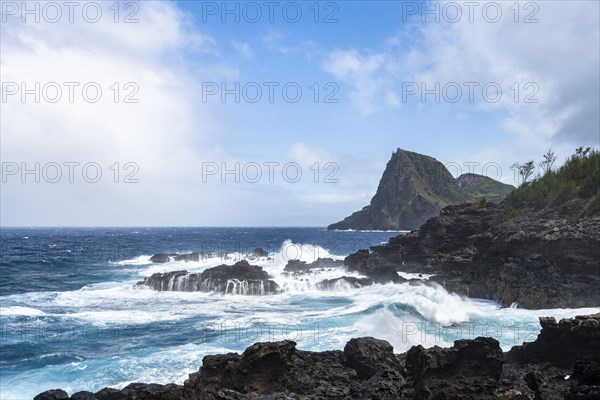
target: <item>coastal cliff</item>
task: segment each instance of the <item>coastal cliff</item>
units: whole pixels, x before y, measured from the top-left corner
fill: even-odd
[[[423,224],[420,229],[403,236],[394,237],[385,245],[359,251],[346,257],[345,264],[349,270],[358,272],[381,282],[393,281],[397,271],[435,274],[431,279],[440,283],[448,290],[469,296],[495,300],[506,306],[516,303],[526,308],[546,308],[598,306],[600,302],[600,191],[600,152],[579,150],[558,171],[550,171],[542,177],[522,185],[499,204],[482,201],[478,203],[447,206],[440,213]]]
[[[464,174],[455,179],[441,162],[432,157],[399,149],[393,153],[385,169],[376,192],[369,205],[338,222],[327,226],[331,230],[407,230],[416,229],[428,219],[436,215],[445,206],[479,200],[484,197],[489,201],[501,201],[514,187],[493,180],[487,177],[475,174]]]

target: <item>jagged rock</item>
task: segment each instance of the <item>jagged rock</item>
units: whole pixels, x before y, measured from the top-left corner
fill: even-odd
[[[448,205],[477,201],[485,196],[488,201],[501,201],[514,187],[493,180],[484,176],[473,174],[464,174],[455,180],[444,165],[432,157],[404,150],[398,149],[387,164],[376,193],[369,205],[347,217],[342,221],[330,225],[327,229],[392,230],[406,230],[417,229],[428,219],[437,215],[442,208]]]
[[[522,210],[520,215],[514,216],[501,204],[487,203],[483,206],[474,203],[447,207],[441,211],[439,216],[428,220],[420,229],[407,235],[391,238],[387,245],[371,247],[371,251],[362,250],[346,257],[345,264],[350,271],[357,271],[378,281],[384,279],[393,280],[393,272],[397,271],[430,273],[435,275],[431,280],[440,283],[448,290],[472,297],[491,299],[509,307],[514,301],[526,308],[594,307],[600,304],[600,293],[597,289],[600,285],[600,214],[579,219],[576,206],[562,214],[555,210]]]
[[[73,400],[96,400],[99,398],[95,397],[94,393],[87,391],[80,391],[71,395],[70,399]]]
[[[284,271],[290,273],[305,273],[315,269],[339,268],[345,264],[342,260],[335,260],[331,258],[319,258],[311,263],[295,259],[289,260],[284,268]]]
[[[54,390],[49,390],[39,394],[33,398],[35,399],[33,400],[58,400],[67,399],[69,398],[68,394],[64,391],[60,389],[52,389]]]
[[[320,289],[331,289],[340,286],[349,286],[355,288],[366,286],[373,284],[373,280],[370,278],[360,278],[354,277],[342,276],[342,277],[324,280],[318,283]]]
[[[344,351],[327,351],[319,353],[296,350],[296,343],[291,341],[272,343],[258,343],[250,347],[241,355],[233,353],[225,355],[205,357],[200,371],[192,374],[184,384],[184,399],[259,399],[291,398],[310,399],[317,398],[340,399],[346,398],[361,399],[373,398],[386,399],[395,399],[405,381],[396,368],[400,366],[392,352],[392,347],[386,342],[371,338],[360,338],[348,343]],[[350,362],[347,358],[346,352],[352,357]],[[363,375],[359,375],[355,367],[359,369]]]
[[[396,264],[390,265],[387,263],[377,263],[369,262],[370,259],[369,250],[360,250],[356,253],[352,254],[345,258],[344,263],[347,267],[349,271],[354,271],[366,276],[378,283],[384,283],[391,282],[400,283],[405,281],[405,279],[399,276],[396,271]]]
[[[160,253],[156,253],[158,254],[154,254],[150,259],[151,262],[154,263],[165,263],[169,261],[170,259],[170,255],[168,254]]]
[[[256,248],[247,254],[247,257],[254,258],[259,258],[268,257],[269,254],[266,251],[259,247]]]
[[[503,354],[496,339],[479,337],[472,340],[457,340],[451,348],[413,346],[406,354],[394,355],[390,344],[385,341],[367,337],[350,340],[343,350],[316,352],[297,350],[295,342],[257,343],[247,348],[242,354],[232,353],[205,357],[199,371],[191,374],[182,387],[178,385],[132,384],[121,390],[106,388],[93,395],[93,400],[220,400],[359,399],[388,400],[396,399],[429,400],[455,399],[484,400],[560,400],[596,400],[600,392],[600,352],[597,347],[597,339],[600,334],[600,314],[561,320],[558,324],[552,319],[542,319],[543,329],[535,342],[513,348],[510,352]],[[61,391],[58,398],[50,391],[37,395],[36,400],[66,399],[66,393]]]
[[[147,286],[160,291],[197,291],[252,295],[259,295],[277,293],[279,289],[277,283],[269,279],[269,275],[260,267],[251,265],[243,259],[231,266],[223,265],[207,269],[201,273],[190,273],[186,270],[164,273],[156,273],[135,285],[142,286]]]
[[[547,362],[560,367],[568,367],[576,361],[585,361],[600,358],[600,313],[594,315],[561,320],[558,324],[554,318],[540,317],[541,331],[535,342],[525,343],[521,346],[515,346],[508,352],[507,356],[514,359],[523,364]]]
[[[406,356],[406,367],[414,380],[415,393],[425,398],[456,398],[456,396],[465,395],[470,399],[489,398],[496,387],[502,371],[502,352],[496,339],[479,337],[473,340],[457,340],[452,348],[446,349],[435,347],[427,350],[420,346],[411,347]]]

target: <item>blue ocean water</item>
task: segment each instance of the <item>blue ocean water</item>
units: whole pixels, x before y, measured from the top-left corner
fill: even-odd
[[[71,393],[82,389],[96,391],[106,386],[122,387],[132,382],[182,383],[189,373],[197,371],[205,355],[242,350],[254,342],[290,339],[297,342],[299,348],[312,350],[341,349],[351,337],[374,336],[388,340],[399,353],[416,344],[450,346],[455,339],[495,336],[505,349],[535,339],[539,330],[538,317],[550,315],[559,318],[599,312],[595,309],[524,310],[516,307],[501,308],[493,302],[460,297],[424,280],[422,284],[385,284],[356,289],[341,285],[328,290],[318,290],[317,283],[323,280],[350,274],[342,268],[333,268],[306,276],[291,277],[282,273],[288,259],[315,260],[320,257],[343,258],[354,251],[384,242],[399,232],[341,232],[312,228],[1,228],[0,294],[0,399],[29,399],[43,390],[62,388]],[[135,287],[136,282],[153,273],[181,270],[198,271],[221,264],[231,264],[242,259],[257,246],[266,250],[271,257],[250,261],[268,271],[283,290],[281,294],[262,296],[223,295],[212,293],[161,292]],[[213,253],[197,262],[174,262],[154,265],[149,259],[154,252],[185,253],[194,251]]]

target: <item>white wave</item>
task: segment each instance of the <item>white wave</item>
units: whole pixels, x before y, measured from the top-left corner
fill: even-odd
[[[0,308],[0,315],[3,316],[43,316],[47,314],[39,309],[28,307],[18,306],[14,306],[4,307],[4,306]]]
[[[435,335],[432,329],[423,329],[426,325],[421,321],[413,319],[403,319],[398,317],[388,309],[381,309],[360,319],[354,323],[348,333],[344,335],[343,341],[346,342],[354,337],[369,336],[388,341],[394,348],[394,352],[399,353],[406,351],[415,345],[421,345],[427,348],[434,346],[448,347],[452,345],[443,335]]]
[[[433,276],[435,275],[433,274],[412,273],[405,272],[399,271],[396,273],[403,278],[408,280],[412,279],[427,280]]]
[[[123,265],[143,265],[152,264],[151,259],[150,261],[151,255],[140,255],[140,256],[129,259],[113,262],[114,264]]]

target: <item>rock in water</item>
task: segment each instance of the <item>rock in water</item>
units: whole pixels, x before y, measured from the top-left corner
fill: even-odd
[[[472,204],[449,206],[441,211],[439,216],[430,219],[418,230],[406,235],[391,238],[387,245],[373,246],[370,250],[361,250],[346,257],[344,263],[350,271],[356,271],[379,282],[394,281],[398,271],[435,274],[430,280],[437,282],[450,291],[469,296],[494,300],[506,306],[516,303],[525,308],[567,308],[594,307],[600,304],[600,226],[600,215],[581,217],[577,207],[565,210],[540,209],[519,209],[517,216],[504,204],[488,203],[484,205]]]
[[[69,399],[69,398],[68,394],[64,391],[60,389],[55,389],[53,390],[49,390],[39,394],[33,398],[35,399],[33,400],[58,400]]]
[[[253,295],[260,295],[271,294],[279,292],[279,287],[276,282],[270,280],[267,272],[263,271],[261,267],[251,265],[243,259],[232,266],[222,265],[208,269],[199,274],[186,271],[178,271],[166,273],[156,273],[135,285],[142,286],[147,286],[160,291],[183,291],[190,292],[194,291],[215,292],[226,294]]]
[[[295,259],[289,260],[284,268],[285,272],[298,274],[301,273],[307,273],[313,270],[333,268],[338,268],[343,266],[344,264],[343,260],[335,260],[331,258],[319,258],[313,262],[309,263],[299,260]]]

